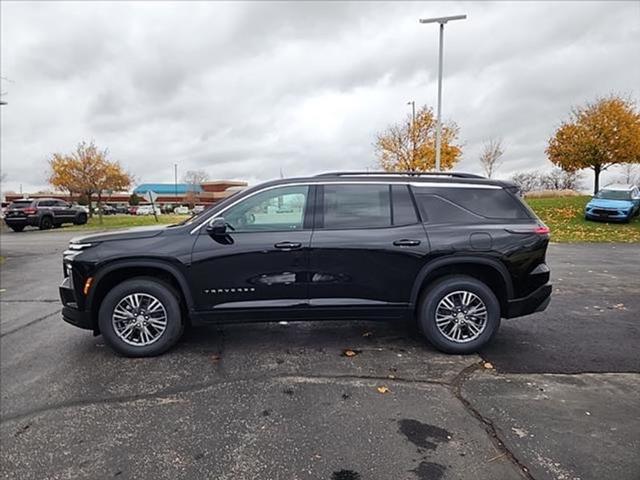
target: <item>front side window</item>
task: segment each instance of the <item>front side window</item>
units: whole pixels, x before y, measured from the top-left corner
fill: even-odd
[[[244,200],[228,209],[222,215],[235,232],[278,231],[299,230],[303,229],[305,208],[308,196],[309,186],[292,186],[290,187],[280,187],[258,193]]]
[[[322,224],[325,229],[340,229],[386,227],[391,226],[391,213],[389,185],[379,184],[341,184],[337,185],[324,185],[324,199],[322,205]]]

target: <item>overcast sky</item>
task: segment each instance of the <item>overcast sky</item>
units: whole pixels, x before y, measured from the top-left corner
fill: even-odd
[[[359,3],[313,2],[246,3],[98,2],[1,2],[1,60],[3,100],[9,104],[1,107],[1,169],[7,176],[3,189],[31,191],[46,188],[47,159],[52,152],[70,152],[80,140],[93,140],[135,175],[139,182],[173,182],[174,162],[182,173],[190,169],[205,169],[212,179],[245,179],[253,183],[284,175],[288,177],[339,169],[364,169],[377,165],[372,144],[376,133],[391,123],[401,121],[410,110],[407,101],[435,106],[437,73],[437,26],[418,24],[418,18],[466,13],[469,19],[446,25],[443,117],[458,122],[464,155],[456,170],[481,172],[477,158],[484,140],[502,136],[506,150],[502,178],[523,169],[550,168],[544,153],[546,142],[571,107],[613,92],[639,99],[640,84],[640,2]]]

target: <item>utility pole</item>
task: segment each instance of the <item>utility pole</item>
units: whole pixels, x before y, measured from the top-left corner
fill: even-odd
[[[443,49],[444,25],[449,21],[466,19],[467,15],[457,15],[455,16],[441,17],[425,19],[420,19],[419,22],[423,24],[430,23],[439,23],[439,49],[438,72],[438,87],[437,110],[436,141],[435,164],[435,171],[438,172],[441,170],[441,132],[442,128],[441,121],[442,86],[443,64]]]
[[[415,105],[415,101],[410,101],[406,104],[412,106],[412,121],[410,129],[411,133],[412,147],[412,163],[411,170],[415,170],[416,152],[416,141],[415,132],[416,120]]]

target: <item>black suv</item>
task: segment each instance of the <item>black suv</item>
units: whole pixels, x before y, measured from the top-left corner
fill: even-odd
[[[45,230],[54,227],[58,227],[66,223],[70,223],[78,225],[87,223],[87,213],[82,209],[74,206],[60,199],[46,198],[34,200],[30,199],[18,200],[11,203],[7,209],[5,216],[5,222],[13,231],[20,232],[27,226],[33,226]]]
[[[415,318],[423,334],[440,350],[452,353],[472,353],[487,343],[498,330],[500,319],[521,316],[545,309],[550,299],[549,269],[544,261],[550,231],[520,199],[515,185],[467,174],[379,174],[351,172],[273,181],[236,193],[201,214],[174,226],[92,235],[72,240],[63,260],[65,278],[60,288],[65,321],[101,334],[112,348],[127,356],[148,356],[162,353],[178,341],[186,324],[256,320],[381,319]]]

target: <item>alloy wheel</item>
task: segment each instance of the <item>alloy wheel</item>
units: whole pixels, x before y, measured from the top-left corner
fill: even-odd
[[[114,309],[112,315],[112,324],[115,332],[120,339],[131,346],[147,346],[157,341],[167,328],[167,314],[164,305],[155,297],[147,293],[131,293],[121,299]]]
[[[487,325],[488,317],[487,307],[477,294],[464,290],[459,290],[448,294],[441,299],[436,308],[436,325],[441,334],[451,341],[458,343],[468,343],[478,338],[484,331]]]

